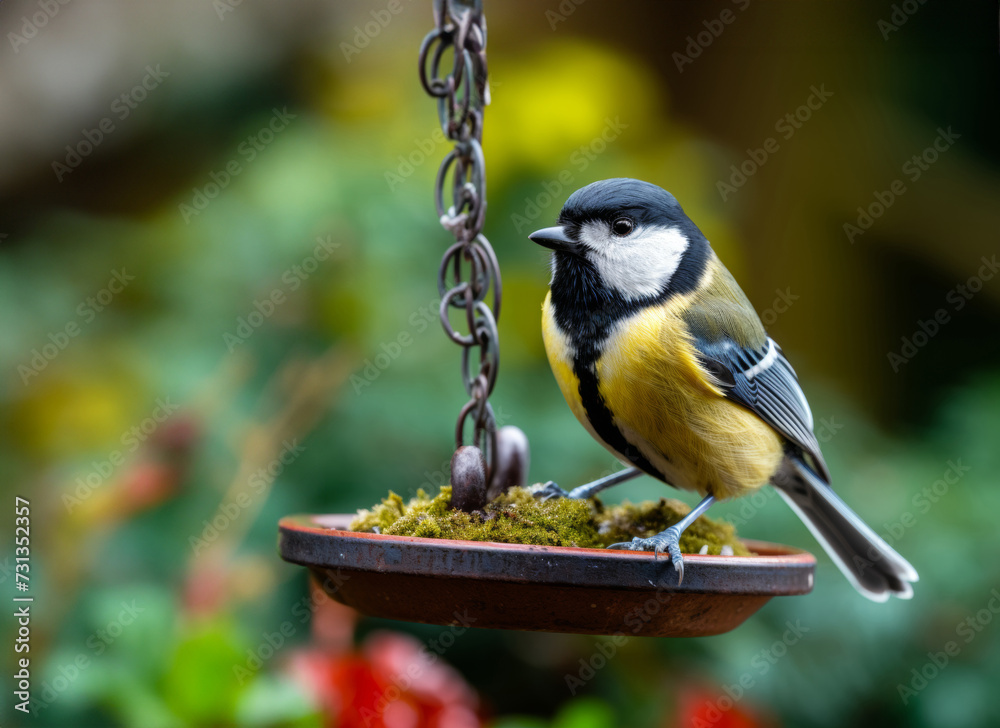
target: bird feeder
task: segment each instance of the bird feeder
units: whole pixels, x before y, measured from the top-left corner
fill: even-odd
[[[766,542],[745,541],[753,556],[686,555],[683,582],[667,559],[657,559],[654,553],[407,537],[348,530],[351,514],[288,516],[279,522],[279,552],[284,560],[308,567],[328,596],[369,616],[441,625],[453,624],[459,615],[469,615],[476,627],[590,634],[623,634],[670,637],[713,635],[733,630],[774,596],[805,594],[812,590],[815,559],[805,551]],[[434,194],[437,216],[456,241],[445,251],[439,270],[440,318],[447,336],[462,347],[461,372],[469,400],[460,410],[455,430],[456,448],[451,467],[452,507],[468,511],[477,510],[512,486],[526,485],[529,443],[520,429],[510,426],[497,429],[489,398],[498,376],[499,354],[497,327],[502,297],[500,270],[494,251],[482,232],[486,208],[485,164],[481,143],[485,106],[490,102],[486,58],[486,26],[481,0],[434,0],[435,28],[424,38],[419,55],[419,78],[425,91],[436,100],[442,130],[455,147],[445,156],[437,175]],[[450,313],[461,312],[462,326],[453,326]],[[450,58],[451,70],[442,76],[444,58]],[[472,436],[467,446],[466,433],[471,419]]]

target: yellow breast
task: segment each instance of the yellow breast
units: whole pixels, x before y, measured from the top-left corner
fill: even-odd
[[[595,366],[600,394],[612,415],[614,424],[630,444],[637,448],[671,485],[724,499],[743,494],[766,483],[777,469],[783,457],[782,438],[754,413],[726,399],[698,362],[690,335],[678,314],[679,300],[646,309],[619,323],[604,345]],[[575,354],[570,339],[557,326],[548,297],[543,308],[543,336],[550,364],[561,389],[574,414],[595,438],[622,460],[628,461],[594,432],[579,394],[579,380],[572,365]]]
[[[594,438],[604,443],[594,431],[589,421],[579,393],[579,380],[574,371],[574,359],[576,353],[568,337],[556,323],[549,292],[543,304],[542,331],[544,345],[551,368],[562,393],[573,413]]]

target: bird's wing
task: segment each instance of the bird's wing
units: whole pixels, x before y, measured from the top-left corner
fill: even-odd
[[[813,431],[813,416],[794,371],[776,342],[767,337],[749,302],[745,307],[733,301],[693,306],[685,317],[702,365],[714,378],[727,398],[749,409],[810,456],[818,473],[824,480],[829,481],[830,476]]]

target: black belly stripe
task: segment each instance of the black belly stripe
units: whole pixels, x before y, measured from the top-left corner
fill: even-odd
[[[606,443],[623,456],[637,468],[664,481],[666,477],[631,443],[627,440],[622,432],[614,423],[613,417],[599,391],[599,382],[593,367],[578,356],[574,360],[574,369],[579,381],[578,389],[582,404],[595,431]]]

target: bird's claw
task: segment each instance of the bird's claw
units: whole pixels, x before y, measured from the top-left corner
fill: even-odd
[[[537,499],[544,501],[555,499],[570,497],[570,494],[551,480],[543,484],[537,484],[530,487],[529,489],[532,495]]]
[[[652,551],[655,560],[660,553],[667,552],[679,576],[679,583],[683,582],[684,568],[683,558],[679,546],[680,532],[671,527],[660,533],[648,538],[634,537],[631,542],[624,542],[612,544],[607,548],[614,550]]]

